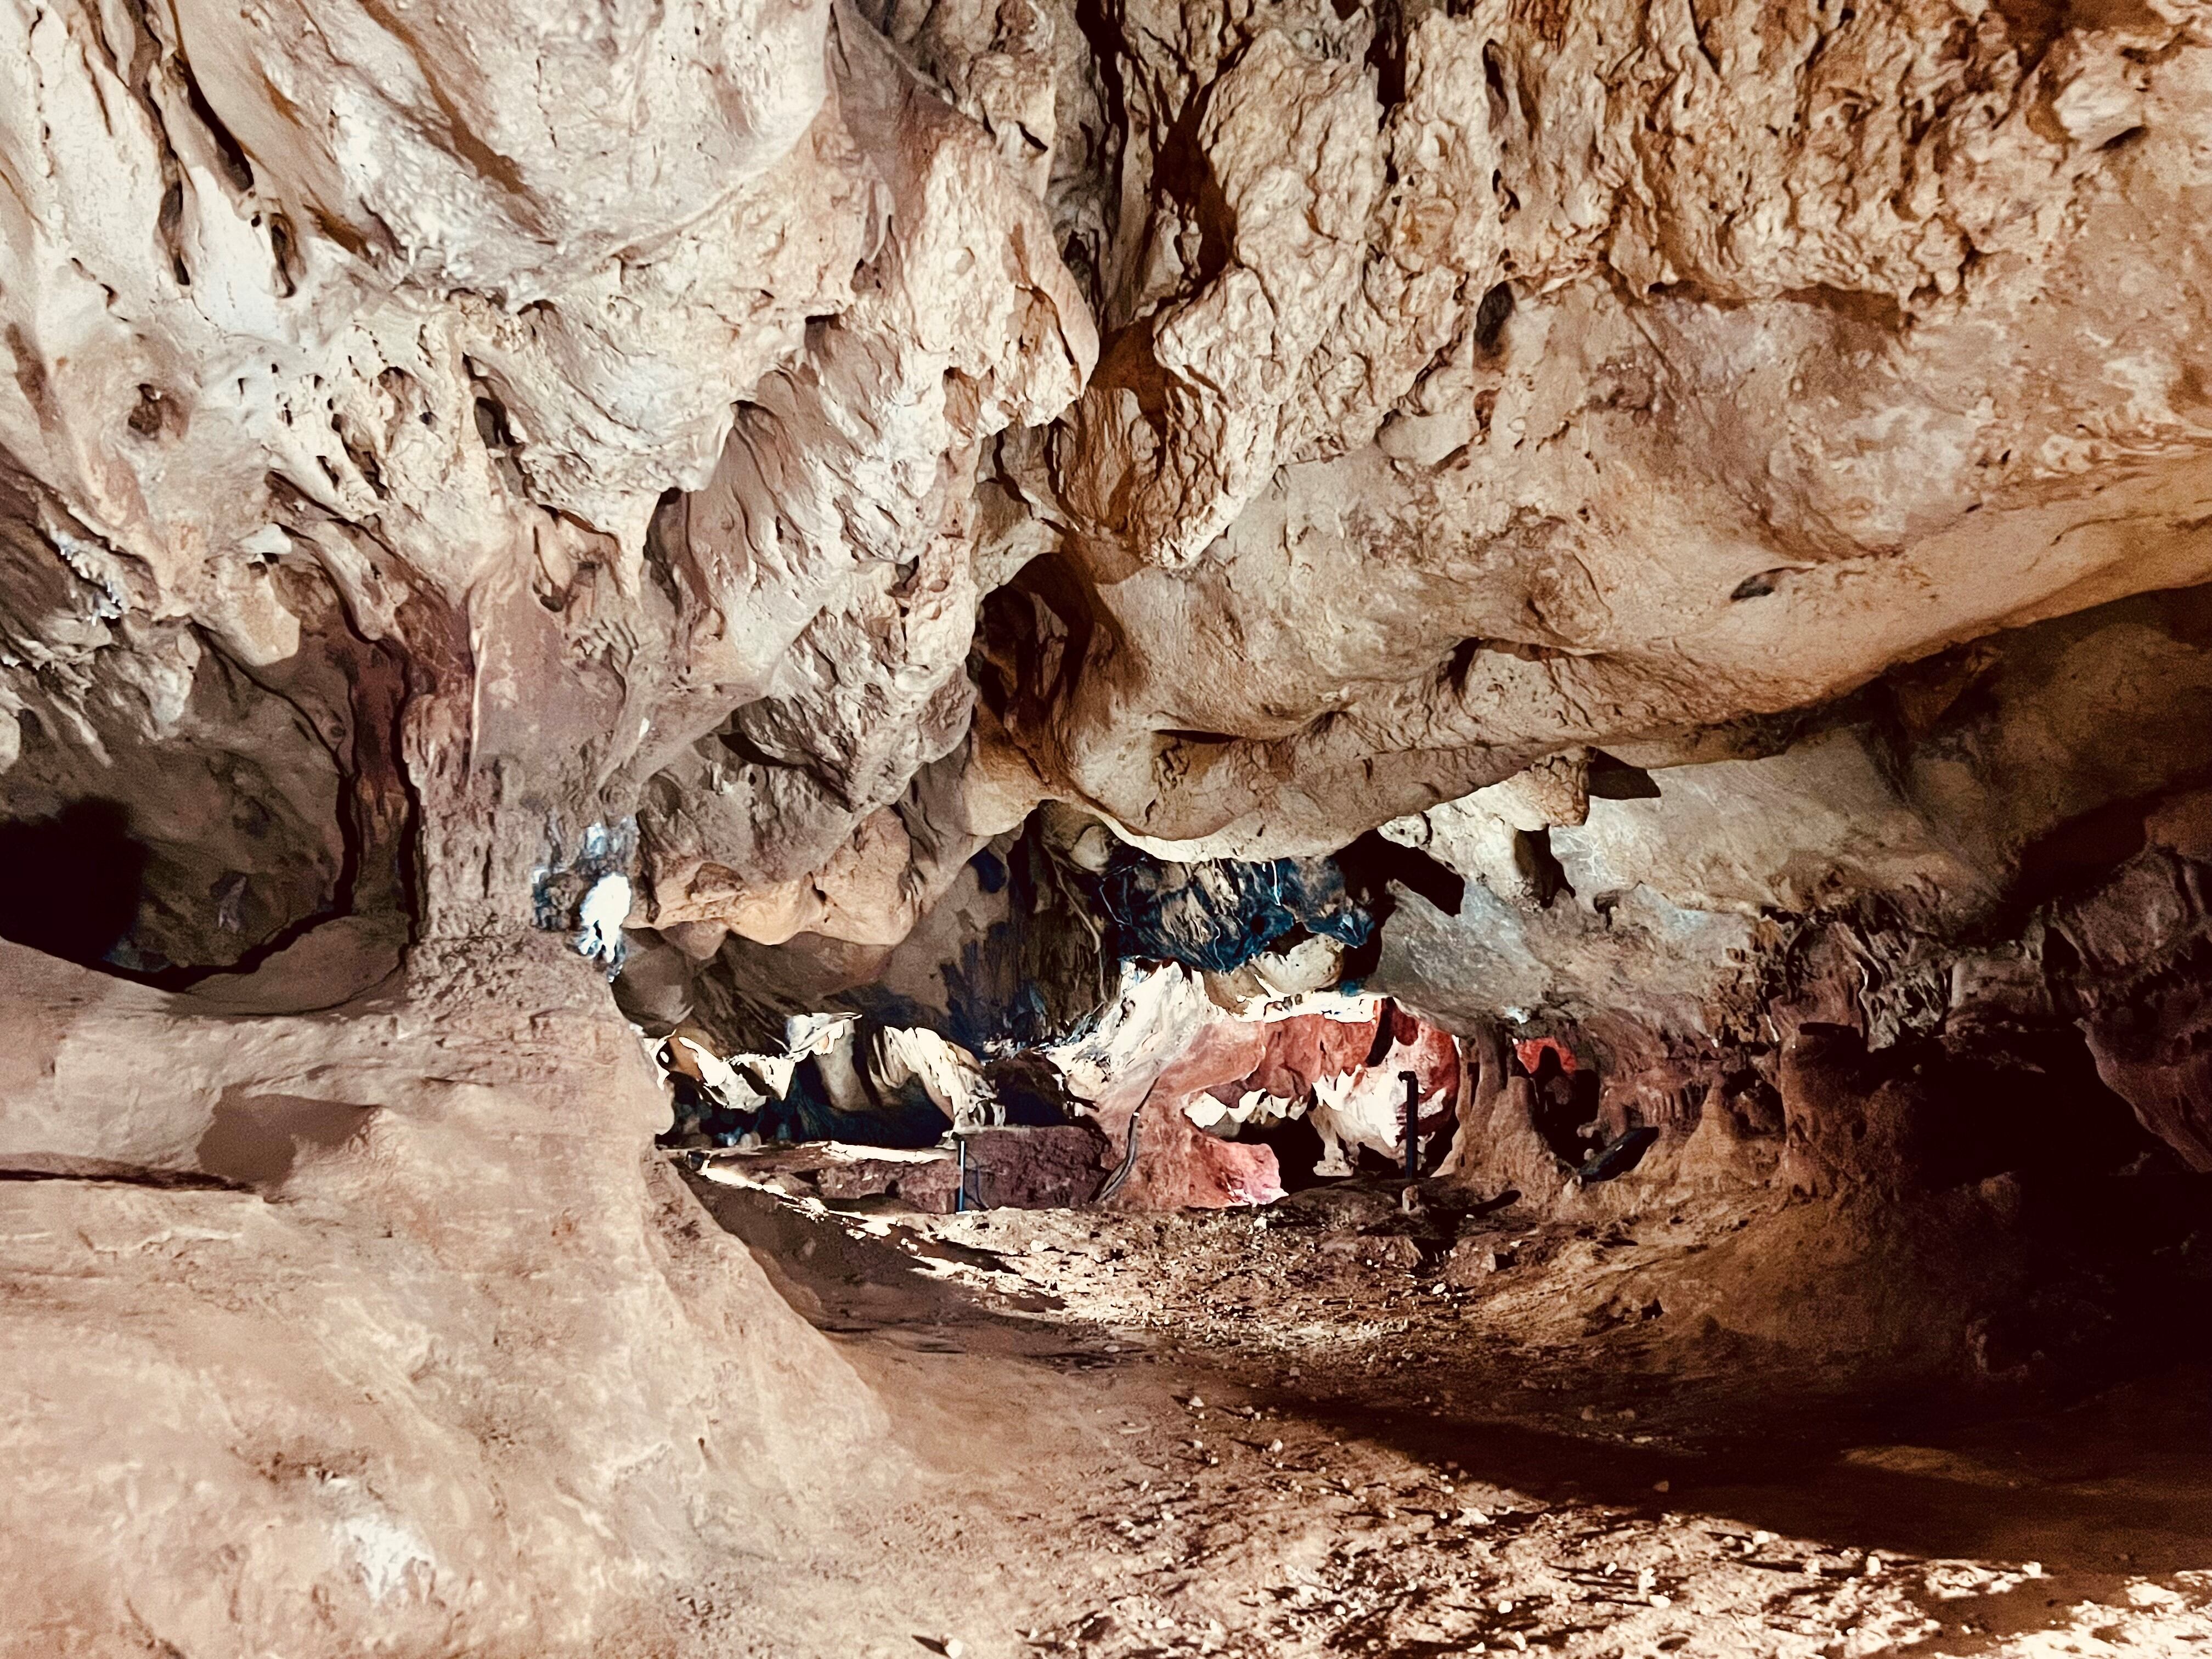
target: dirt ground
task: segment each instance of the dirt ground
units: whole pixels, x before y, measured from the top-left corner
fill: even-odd
[[[1268,1212],[1137,1216],[1090,1210],[926,1215],[824,1204],[789,1179],[759,1184],[728,1164],[691,1182],[717,1221],[749,1243],[784,1294],[883,1395],[915,1469],[915,1486],[851,1522],[817,1560],[741,1564],[672,1611],[701,1655],[1270,1656],[1557,1652],[1566,1656],[2212,1653],[2212,1369],[2166,1362],[2073,1400],[2043,1390],[1932,1389],[1910,1365],[1872,1368],[1720,1330],[1698,1298],[1723,1306],[1735,1254],[1772,1263],[1796,1248],[1790,1217],[1687,1212],[1598,1226],[1544,1223],[1431,1191],[1410,1216],[1395,1185],[1357,1181],[1296,1196]],[[1867,1334],[1848,1309],[1834,1316],[1839,1341]]]

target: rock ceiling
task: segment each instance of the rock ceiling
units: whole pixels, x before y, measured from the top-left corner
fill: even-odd
[[[0,386],[11,805],[126,795],[165,899],[132,942],[149,964],[230,962],[319,915],[404,902],[429,933],[496,931],[526,909],[527,873],[599,823],[639,817],[641,923],[890,943],[979,843],[1047,797],[1079,804],[1163,852],[1316,853],[1581,746],[1659,763],[1752,753],[1746,720],[1826,701],[1947,646],[2210,575],[2203,15],[2166,2],[2077,14],[1993,7],[1330,6],[663,6],[281,4],[150,9],[118,1],[11,11],[0,118],[0,300],[12,373]]]
[[[0,105],[0,758],[19,824],[99,809],[143,896],[91,955],[157,978],[252,963],[332,917],[385,918],[421,942],[574,924],[587,858],[633,881],[632,927],[698,960],[786,942],[880,962],[987,843],[1052,800],[1166,858],[1326,854],[1378,825],[1477,879],[1457,932],[1424,912],[1391,942],[1436,1006],[1629,1008],[1664,1027],[1711,1030],[1723,966],[1759,951],[1759,921],[1875,891],[1963,925],[2002,907],[2035,839],[2083,813],[2203,781],[2203,632],[2157,602],[2064,647],[2032,626],[2212,579],[2206,14],[2176,0],[2111,8],[1419,4],[627,5],[132,4],[11,9]],[[1675,777],[1663,803],[1586,807],[1591,759]],[[1555,917],[1535,859],[1585,901]],[[2017,720],[1976,713],[1999,674]]]

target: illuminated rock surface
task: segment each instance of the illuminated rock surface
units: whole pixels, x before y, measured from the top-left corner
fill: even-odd
[[[2057,1183],[2212,1170],[2212,29],[2192,0],[2094,7],[1201,3],[1201,0],[666,0],[11,3],[0,24],[0,963],[9,988],[0,1145],[10,1387],[10,1652],[630,1652],[844,1650],[836,1614],[778,1649],[670,1598],[734,1559],[829,1562],[835,1518],[911,1477],[874,1376],[804,1328],[650,1146],[671,1117],[634,1034],[696,1030],[737,1054],[819,1008],[1042,1053],[1115,996],[1123,952],[1202,969],[1186,1019],[1102,1060],[1090,1103],[1110,1164],[1148,1093],[1173,1131],[1116,1205],[1260,1204],[1305,1176],[1229,1115],[1332,1078],[1223,1010],[1353,981],[1419,1027],[1424,1112],[1459,1125],[1442,1183],[1590,1227],[1694,1200],[1749,1213],[1797,1194],[1790,1263],[1887,1237],[1856,1206],[1905,1206],[1930,1257]],[[1927,1365],[2032,1370],[1959,1303],[1925,1346]],[[1747,1245],[1710,1317],[1790,1343]],[[2179,1220],[2118,1242],[2181,1279],[2205,1258]],[[1644,1163],[1601,1184],[1573,1172],[1634,1131],[1658,1132]],[[1897,1334],[1870,1315],[1834,1346],[1869,1352]],[[1578,1069],[1508,1058],[1547,1036]]]

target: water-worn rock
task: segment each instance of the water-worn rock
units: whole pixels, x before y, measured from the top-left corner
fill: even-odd
[[[1575,1043],[1600,1079],[1593,1133],[1657,1128],[1651,1156],[1581,1204],[1763,1179],[1778,1158],[1817,1190],[1978,1177],[1923,1156],[1929,1077],[2021,1079],[2100,1126],[2120,1099],[2181,1158],[2209,1165],[2203,997],[2212,446],[2206,364],[2212,38],[2201,0],[2063,10],[1909,0],[1837,9],[1147,0],[667,0],[664,3],[13,0],[0,30],[0,931],[19,989],[0,1137],[18,1174],[8,1352],[24,1401],[11,1618],[31,1647],[556,1651],[585,1646],[693,1560],[728,1558],[756,1496],[819,1459],[789,1425],[865,1432],[870,1407],[640,1159],[657,1114],[604,982],[655,1033],[696,1024],[732,1052],[832,994],[1033,1041],[1108,1003],[1054,1062],[1116,1157],[1140,1105],[1146,1151],[1123,1201],[1255,1201],[1273,1190],[1273,1154],[1202,1133],[1179,1103],[1235,1079],[1312,1075],[1217,1007],[1355,976],[1473,1038],[1454,1173],[1564,1203],[1558,1108],[1505,1060],[1504,1030]],[[1289,927],[1280,978],[1121,979],[1088,896],[1117,833],[1170,865],[1323,856],[1381,826],[1444,879],[1319,947]]]
[[[665,1166],[639,1153],[666,1111],[634,1038],[550,944],[495,969],[430,963],[326,1013],[244,1014],[143,988],[0,944],[9,1084],[0,1102],[0,1316],[12,1413],[0,1559],[13,1588],[0,1652],[357,1652],[366,1630],[400,1651],[531,1655],[624,1640],[665,1651],[665,1586],[709,1574],[722,1556],[810,1523],[803,1494],[823,1483],[874,1480],[863,1455],[884,1417],[863,1384],[772,1293],[744,1249],[711,1224]]]
[[[1106,346],[1091,386],[1043,445],[1014,446],[1021,486],[1068,524],[1055,556],[1020,582],[1066,660],[1050,681],[1008,686],[1009,728],[1034,763],[1135,833],[1218,852],[1326,850],[1357,828],[1458,795],[1573,744],[1680,746],[1701,726],[1829,697],[1897,663],[2004,626],[2212,574],[2199,509],[2208,478],[2191,361],[2206,325],[2185,201],[2202,177],[2200,24],[2177,13],[2057,28],[1909,5],[1778,23],[1747,4],[1693,17],[1624,2],[1575,11],[1271,9],[1229,21],[1194,3],[1112,14],[1125,167],[1148,161],[1160,190],[1123,204],[1102,282]],[[1239,135],[1261,96],[1276,127],[1261,168]],[[1341,73],[1362,54],[1383,70],[1370,87]]]

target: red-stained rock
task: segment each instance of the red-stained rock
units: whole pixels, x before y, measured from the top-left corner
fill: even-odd
[[[1272,1148],[1263,1145],[1226,1141],[1199,1129],[1179,1108],[1179,1102],[1149,1100],[1140,1116],[1139,1152],[1130,1176],[1109,1203],[1119,1209],[1154,1211],[1188,1208],[1222,1208],[1270,1203],[1284,1196],[1278,1162]]]
[[[1395,1074],[1410,1069],[1419,1076],[1420,1109],[1425,1122],[1433,1114],[1449,1109],[1455,1098],[1460,1085],[1462,1062],[1458,1044],[1451,1031],[1399,1009],[1393,1015],[1394,1044],[1376,1066]]]
[[[1279,1169],[1272,1149],[1224,1141],[1198,1128],[1183,1112],[1184,1105],[1217,1085],[1247,1079],[1266,1058],[1271,1042],[1268,1026],[1224,1018],[1203,1025],[1185,1050],[1162,1070],[1141,1107],[1139,1152],[1130,1175],[1112,1200],[1117,1208],[1135,1209],[1218,1207],[1268,1202],[1282,1195]]]
[[[967,1134],[969,1202],[986,1208],[1072,1208],[1091,1201],[1103,1183],[1119,1153],[1094,1126],[1084,1123],[1059,1126],[983,1129]]]
[[[1523,1070],[1534,1076],[1544,1054],[1549,1052],[1554,1056],[1563,1072],[1571,1074],[1577,1071],[1578,1063],[1571,1050],[1558,1038],[1547,1036],[1516,1041],[1512,1044],[1515,1056]]]
[[[1813,1191],[1942,1178],[1957,1073],[1911,1073],[1976,983],[1984,1012],[2084,1022],[2101,1076],[2192,1165],[2212,1170],[2203,801],[2207,646],[2203,52],[2189,7],[1861,8],[1845,38],[1758,5],[1173,7],[697,0],[587,8],[554,0],[101,4],[1,7],[0,817],[17,827],[0,931],[167,984],[364,922],[392,951],[278,1017],[0,956],[0,1139],[7,1153],[9,1510],[33,1517],[0,1565],[30,1650],[557,1652],[748,1555],[753,1510],[882,1425],[864,1390],[642,1155],[660,1109],[599,976],[536,928],[643,933],[628,1002],[642,1024],[750,1019],[799,985],[872,980],[974,853],[1048,800],[1094,812],[1169,858],[1306,856],[1388,825],[1467,878],[1451,917],[1407,899],[1363,975],[1483,1034],[1474,1087],[1448,1034],[1401,1010],[1374,1066],[1376,1025],[1165,1018],[1087,1131],[975,1145],[1018,1202],[1079,1191],[1143,1103],[1127,1205],[1245,1204],[1277,1190],[1273,1154],[1199,1132],[1186,1103],[1322,1089],[1387,1151],[1407,1069],[1425,1120],[1461,1107],[1459,1167],[1557,1190],[1559,1172],[1487,1021],[1634,1016],[1671,1035],[1759,1051],[1718,1076],[1782,1080],[1795,1180]],[[1036,869],[973,896],[989,939],[962,975],[1057,1019],[1090,957],[1007,936],[1077,889]],[[1694,1068],[1668,1059],[1611,1109],[1686,1124]],[[40,855],[114,799],[112,857]],[[1978,969],[1951,949],[2033,910],[2038,931]],[[892,1179],[941,1195],[940,1162]]]
[[[833,1202],[880,1199],[927,1213],[952,1213],[961,1179],[957,1151],[948,1147],[908,1152],[844,1143],[817,1140],[711,1156],[708,1164],[757,1183],[797,1180]],[[1077,1207],[1093,1200],[1115,1160],[1103,1134],[1091,1123],[981,1129],[966,1133],[968,1209]]]

